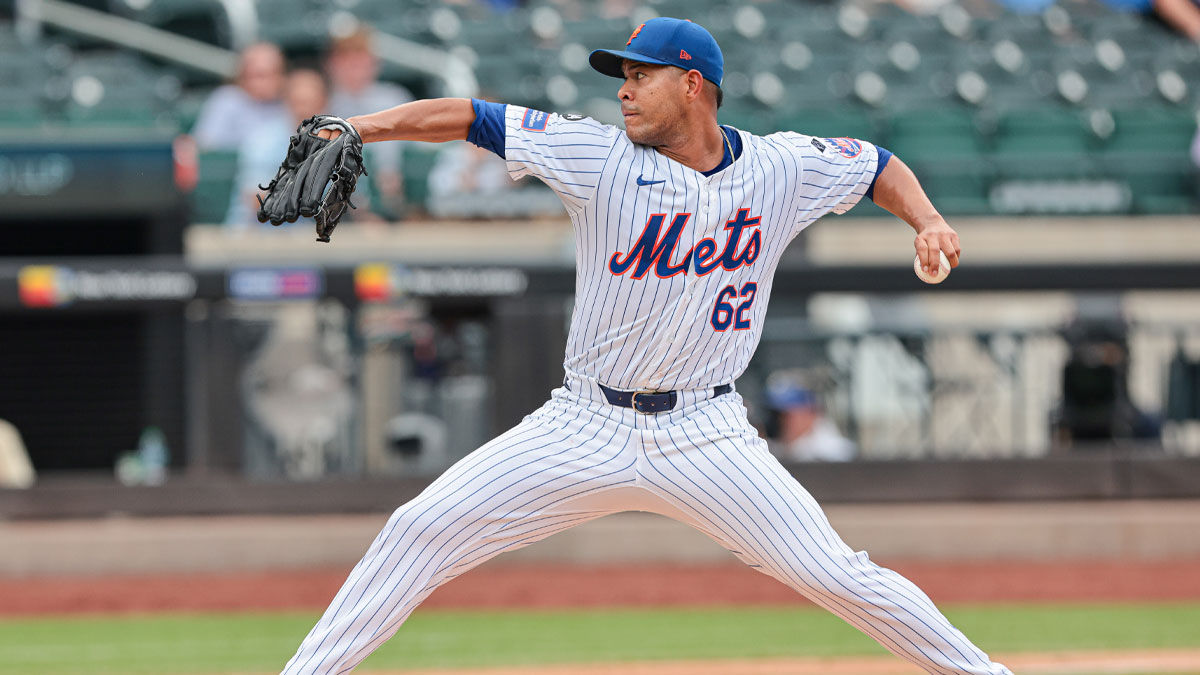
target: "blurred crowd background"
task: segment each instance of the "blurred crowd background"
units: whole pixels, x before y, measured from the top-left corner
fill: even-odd
[[[934,293],[911,278],[908,228],[869,203],[818,225],[788,250],[761,351],[739,387],[773,452],[791,462],[998,461],[1071,455],[1193,457],[1200,446],[1200,239],[1197,234],[1200,84],[1200,7],[1192,0],[915,0],[911,2],[652,0],[17,0],[0,9],[0,211],[8,246],[0,244],[0,417],[10,423],[0,441],[17,458],[6,484],[29,485],[35,475],[115,475],[128,484],[216,476],[278,480],[434,475],[538,404],[557,380],[571,298],[573,237],[559,202],[537,182],[510,182],[501,159],[467,144],[390,143],[368,146],[368,181],[329,247],[313,244],[310,223],[274,228],[255,221],[256,195],[274,173],[298,121],[321,111],[349,117],[432,96],[473,96],[620,123],[616,82],[587,67],[591,48],[621,46],[636,26],[655,15],[692,18],[715,34],[727,61],[721,122],[761,134],[780,129],[874,141],[904,158],[964,240],[964,267]]]
[[[723,122],[758,133],[782,129],[873,140],[909,159],[942,209],[951,214],[1022,213],[1187,213],[1195,211],[1194,163],[1190,158],[1200,91],[1200,8],[1189,0],[1009,0],[890,2],[547,0],[536,2],[338,0],[334,3],[299,0],[91,0],[65,6],[92,9],[119,23],[66,29],[36,17],[58,18],[56,4],[17,1],[14,20],[0,24],[4,125],[153,128],[190,132],[200,153],[199,185],[193,200],[193,220],[245,226],[254,222],[242,197],[264,178],[296,120],[321,110],[348,117],[392,106],[419,96],[470,95],[619,122],[615,83],[590,71],[586,56],[595,47],[617,45],[641,22],[655,15],[690,16],[712,30],[727,61]],[[370,192],[361,220],[457,215],[494,217],[496,203],[455,197],[503,194],[509,187],[492,162],[465,149],[393,145],[372,148]],[[513,213],[555,214],[554,204],[516,199]],[[90,19],[68,13],[68,25]]]

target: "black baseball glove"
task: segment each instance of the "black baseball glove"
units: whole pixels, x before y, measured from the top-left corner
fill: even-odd
[[[330,242],[330,235],[347,208],[355,208],[350,199],[359,176],[364,173],[361,138],[352,125],[340,118],[327,115],[317,115],[302,122],[291,139],[287,154],[276,175],[267,186],[258,186],[267,192],[266,198],[259,197],[260,207],[256,216],[260,222],[270,222],[277,226],[285,222],[293,223],[301,216],[315,218],[317,241]],[[316,135],[321,129],[339,129],[342,133],[332,140],[321,138]]]

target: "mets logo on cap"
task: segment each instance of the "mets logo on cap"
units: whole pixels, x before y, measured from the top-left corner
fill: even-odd
[[[632,42],[639,34],[644,27],[645,27],[645,23],[642,23],[634,30],[626,44],[628,47]]]
[[[720,87],[723,79],[723,56],[715,39],[706,29],[688,20],[665,17],[658,17],[640,24],[629,37],[623,50],[596,49],[589,56],[589,62],[594,69],[603,74],[618,78],[624,78],[623,65],[625,61],[678,67],[687,70],[696,70],[706,79]]]

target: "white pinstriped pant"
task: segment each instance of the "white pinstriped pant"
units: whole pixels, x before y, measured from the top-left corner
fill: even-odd
[[[615,512],[637,510],[659,513],[696,527],[748,564],[786,584],[878,641],[883,647],[933,674],[1011,674],[1007,667],[994,663],[951,625],[921,590],[900,575],[871,563],[865,553],[852,551],[835,533],[815,500],[778,464],[747,420],[740,395],[733,393],[700,402],[686,395],[674,411],[650,415],[608,405],[592,383],[575,379],[521,423],[455,464],[419,495],[394,513],[283,671],[286,675],[346,673],[379,647],[438,586],[501,553],[514,550],[571,527]]]

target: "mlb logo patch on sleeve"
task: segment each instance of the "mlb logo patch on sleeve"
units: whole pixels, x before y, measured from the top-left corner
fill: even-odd
[[[542,111],[532,109],[528,109],[525,114],[522,124],[522,129],[532,131],[545,131],[548,122],[549,114]]]

